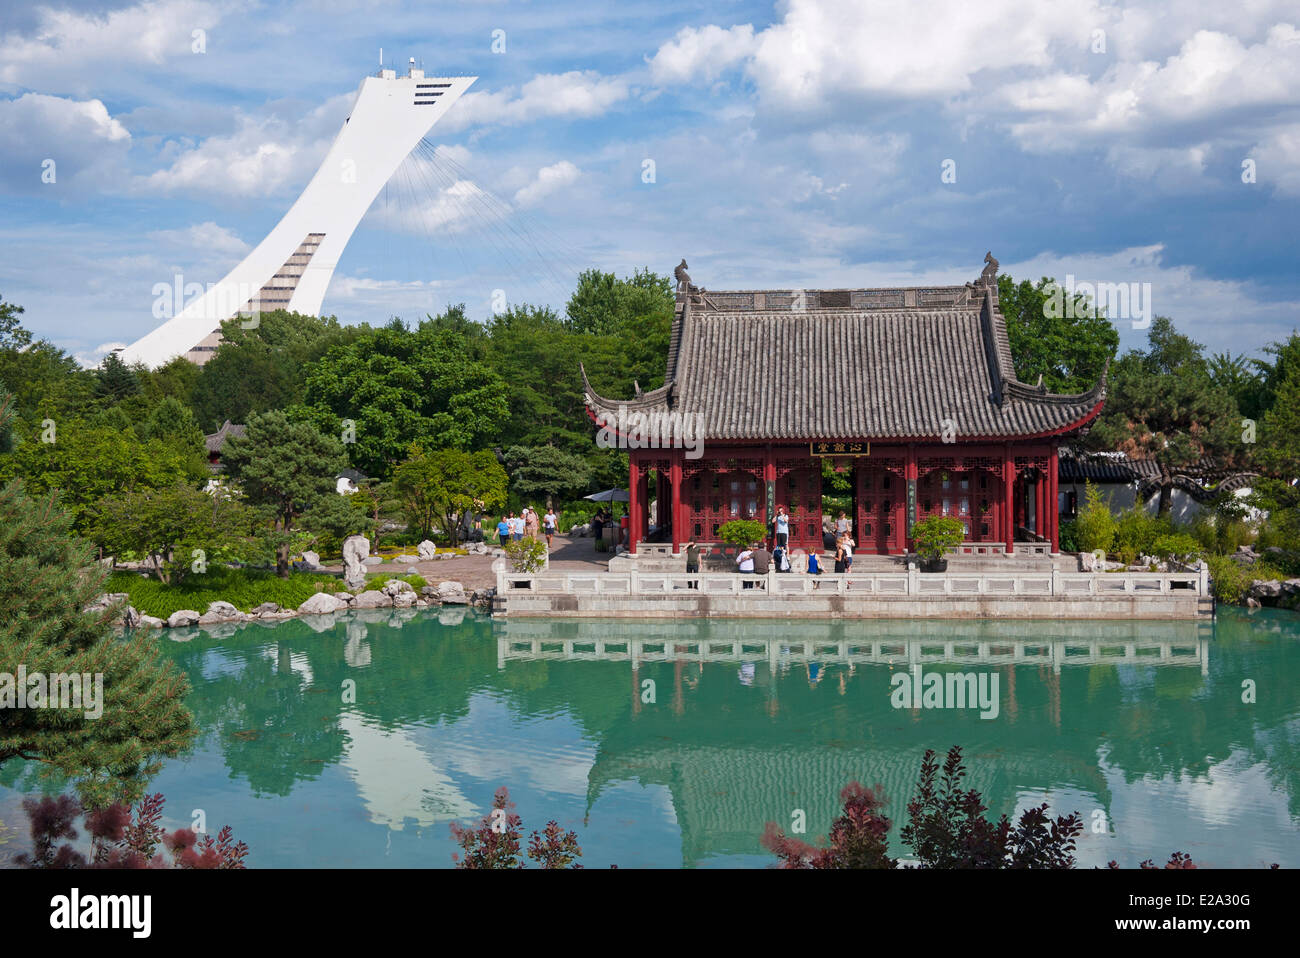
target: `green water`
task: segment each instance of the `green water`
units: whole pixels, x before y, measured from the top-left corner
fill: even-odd
[[[447,823],[484,814],[498,785],[507,785],[528,828],[553,818],[578,832],[587,866],[761,866],[773,861],[758,844],[766,821],[788,827],[802,810],[809,838],[824,834],[836,810],[838,790],[851,779],[883,786],[894,825],[890,850],[908,857],[897,836],[924,749],[964,745],[971,786],[982,790],[995,816],[1047,801],[1055,813],[1079,811],[1089,826],[1078,851],[1081,864],[1131,864],[1185,850],[1202,866],[1300,866],[1300,615],[1265,611],[1250,616],[1229,609],[1215,623],[891,622],[681,622],[498,620],[458,613],[370,613],[367,620],[251,626],[225,634],[194,630],[164,639],[165,652],[188,672],[201,735],[191,755],[169,762],[150,786],[167,795],[169,825],[189,824],[190,809],[203,809],[211,831],[227,823],[251,846],[251,866],[450,866],[454,849]],[[998,680],[997,717],[983,719],[975,708],[895,708],[892,679],[919,658],[925,671],[973,673]],[[0,814],[13,828],[17,798],[35,787],[28,770],[5,769]],[[1243,683],[1254,682],[1255,702],[1243,702]],[[348,681],[355,682],[355,704],[344,700]]]

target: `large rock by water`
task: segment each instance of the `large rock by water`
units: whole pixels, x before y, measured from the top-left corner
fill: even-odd
[[[317,592],[299,605],[297,612],[304,615],[320,615],[331,614],[347,606],[346,602],[342,602],[334,596],[323,592]]]
[[[170,628],[176,628],[196,625],[200,618],[200,613],[195,610],[177,610],[170,615],[167,620],[167,626]]]
[[[244,614],[232,604],[221,600],[217,600],[209,604],[207,611],[200,616],[198,621],[198,625],[211,625],[239,621],[245,618]]]
[[[352,603],[352,607],[356,609],[371,609],[392,607],[393,599],[381,591],[370,590],[357,594]]]
[[[350,590],[357,591],[364,587],[365,581],[365,560],[369,556],[370,544],[366,537],[359,535],[351,535],[343,542],[344,581]]]

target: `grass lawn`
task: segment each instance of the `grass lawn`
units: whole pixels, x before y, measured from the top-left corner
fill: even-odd
[[[134,572],[119,571],[110,574],[104,591],[129,593],[131,606],[143,613],[163,618],[185,608],[204,613],[212,601],[223,600],[246,612],[264,602],[274,602],[285,608],[295,608],[316,592],[334,593],[345,590],[342,580],[328,573],[293,572],[285,579],[279,578],[273,571],[211,567],[207,573],[187,575],[179,584],[165,585],[153,578],[145,578]]]

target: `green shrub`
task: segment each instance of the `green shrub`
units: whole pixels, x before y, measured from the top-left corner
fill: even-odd
[[[1140,502],[1124,511],[1116,518],[1114,548],[1122,555],[1127,554],[1136,557],[1145,554],[1153,554],[1154,545],[1157,539],[1163,536],[1173,535],[1177,531],[1171,520],[1150,514]]]
[[[1083,551],[1078,544],[1078,530],[1075,520],[1064,520],[1059,523],[1059,547],[1062,552],[1076,552]]]
[[[1079,551],[1091,553],[1099,550],[1108,553],[1113,546],[1116,534],[1116,522],[1096,486],[1088,482],[1085,486],[1085,501],[1074,523],[1076,544]]]
[[[513,572],[528,574],[538,572],[546,566],[547,548],[544,539],[535,539],[525,536],[523,539],[508,541],[504,548],[505,553]]]
[[[1244,602],[1252,578],[1257,577],[1253,572],[1249,573],[1229,557],[1221,555],[1211,555],[1206,558],[1209,568],[1212,594],[1218,601],[1233,604],[1240,604]]]
[[[391,579],[398,579],[412,586],[417,592],[428,584],[427,580],[417,574],[411,574],[399,576],[388,573],[379,572],[366,574],[366,586],[378,585],[379,586]]]
[[[1165,561],[1171,559],[1185,563],[1191,563],[1201,558],[1206,551],[1195,537],[1184,533],[1177,533],[1170,535],[1164,535],[1156,539],[1152,544],[1150,554]]]
[[[285,579],[268,570],[236,569],[211,565],[206,573],[189,575],[178,584],[169,586],[132,572],[113,572],[105,586],[105,591],[129,593],[131,605],[143,613],[164,619],[182,608],[205,612],[211,601],[224,600],[245,612],[265,602],[274,602],[286,608],[295,608],[318,591],[332,593],[344,590],[342,581],[328,573],[293,572]]]
[[[966,530],[962,522],[956,518],[937,515],[930,515],[914,523],[912,536],[919,554],[926,559],[937,560],[946,552],[955,549],[965,541]]]
[[[754,520],[734,520],[723,524],[719,527],[718,536],[725,543],[738,546],[749,546],[766,539],[766,526],[761,522]]]

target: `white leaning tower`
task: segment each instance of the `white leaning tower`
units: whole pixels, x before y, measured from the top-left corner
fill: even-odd
[[[199,365],[207,361],[220,343],[220,322],[242,312],[285,309],[305,314],[318,314],[332,274],[359,221],[406,156],[471,85],[477,77],[426,77],[411,61],[408,74],[400,78],[392,68],[363,79],[351,110],[321,165],[298,199],[266,238],[224,278],[190,301],[178,314],[119,353],[124,362],[158,366],[181,354]]]

